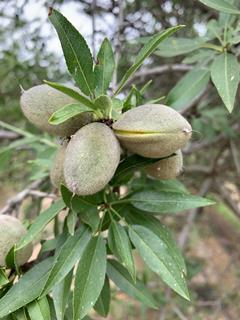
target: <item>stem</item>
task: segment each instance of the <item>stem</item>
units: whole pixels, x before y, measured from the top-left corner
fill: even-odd
[[[204,43],[206,44],[203,44],[199,47],[203,48],[207,48],[212,49],[219,52],[223,52],[223,47],[209,43]]]

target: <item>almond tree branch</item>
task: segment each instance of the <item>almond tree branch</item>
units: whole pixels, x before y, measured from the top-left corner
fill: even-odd
[[[52,194],[45,193],[37,190],[45,181],[45,179],[39,179],[41,180],[36,180],[23,190],[14,196],[9,199],[8,200],[5,206],[0,210],[0,214],[6,214],[11,212],[20,206],[23,201],[29,196],[33,196],[35,197],[42,198],[47,197],[56,198],[56,196]]]
[[[0,139],[3,139],[14,140],[20,137],[21,135],[18,134],[14,132],[6,130],[0,130]]]

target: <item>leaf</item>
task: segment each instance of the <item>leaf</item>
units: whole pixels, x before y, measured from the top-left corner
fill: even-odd
[[[132,176],[132,175],[136,170],[149,164],[151,164],[157,161],[157,159],[153,159],[142,157],[137,155],[133,155],[126,158],[122,161],[120,163],[111,182],[111,184],[115,185],[122,184],[124,181],[126,184],[126,180],[128,181]]]
[[[233,109],[237,90],[239,82],[239,74],[240,68],[237,59],[234,55],[228,53],[224,53],[216,58],[213,63],[211,69],[211,77],[214,84],[227,109],[231,113]]]
[[[51,320],[50,309],[48,301],[46,297],[42,298],[42,299],[34,301],[27,306],[28,313],[31,320]]]
[[[16,248],[16,251],[18,251],[33,241],[42,231],[49,222],[61,211],[65,208],[65,204],[64,203],[61,198],[61,200],[56,201],[51,207],[39,214],[39,215],[32,224],[29,228],[27,233],[22,237]]]
[[[0,318],[1,318],[13,312],[29,303],[38,298],[45,284],[53,261],[52,258],[49,258],[36,265],[29,271],[22,276],[19,280],[19,282],[14,285],[0,300]]]
[[[75,195],[72,199],[71,206],[72,204],[72,210],[78,214],[79,214],[81,220],[86,224],[90,226],[93,232],[96,232],[100,221],[99,213],[98,209],[98,205],[93,201],[91,196],[90,196],[83,197]]]
[[[154,53],[157,55],[163,57],[172,57],[188,53],[196,50],[200,48],[203,42],[198,39],[178,38],[176,38],[172,37],[171,39],[167,39],[162,42],[158,47],[158,50]]]
[[[240,12],[235,6],[230,3],[230,1],[224,0],[198,0],[202,3],[209,7],[217,10],[223,12],[233,14],[240,14]]]
[[[114,72],[115,64],[114,56],[112,48],[110,41],[106,38],[105,38],[102,43],[99,51],[97,57],[97,64],[95,65],[94,72],[96,84],[96,92],[97,96],[104,94],[105,94],[108,88]]]
[[[52,296],[56,314],[57,320],[64,320],[65,311],[68,303],[68,301],[70,294],[70,289],[72,281],[72,278],[73,272],[69,272],[69,274],[56,286],[54,288],[52,292]]]
[[[95,84],[94,82],[93,63],[92,56],[88,46],[85,40],[82,36],[72,24],[59,12],[51,8],[49,14],[49,18],[56,30],[62,47],[68,69],[70,73],[73,77],[83,93],[92,97]]]
[[[125,232],[125,228],[115,221],[113,220],[110,226],[109,230],[108,239],[108,243],[109,247],[112,252],[128,271],[135,282],[136,279],[136,274],[134,262],[132,254],[132,248],[126,230]]]
[[[23,308],[18,310],[14,313],[14,314],[13,318],[17,320],[27,320],[29,319],[26,313],[25,308]]]
[[[142,282],[141,282],[137,279],[136,284],[132,281],[131,277],[125,268],[119,263],[115,260],[108,260],[107,267],[107,274],[108,276],[115,284],[118,287],[124,292],[130,296],[138,300],[146,306],[150,308],[157,309],[159,308],[159,305],[145,287]]]
[[[106,275],[104,285],[96,303],[94,307],[97,313],[103,317],[107,317],[108,313],[109,313],[110,303],[111,294],[110,289],[109,279]]]
[[[128,95],[124,101],[123,107],[123,111],[125,112],[142,104],[143,100],[143,98],[141,92],[137,89],[135,85],[132,85],[132,87]]]
[[[75,286],[73,296],[73,309],[74,311],[73,320],[79,320],[83,318],[95,304],[100,294],[104,284],[106,268],[106,252],[105,243],[102,237],[98,236],[99,237],[92,238],[85,250],[81,258],[76,272],[75,281]]]
[[[135,212],[131,210],[131,212],[126,215],[125,218],[126,219],[128,223],[133,224],[140,225],[145,227],[150,230],[164,243],[169,253],[170,251],[174,259],[178,264],[181,271],[186,275],[187,273],[186,265],[180,250],[177,245],[175,241],[172,237],[170,232],[168,228],[164,225],[157,219],[155,217],[147,216],[142,213],[138,212]]]
[[[78,101],[86,106],[90,107],[88,108],[93,108],[93,102],[79,92],[72,88],[59,83],[47,81],[48,80],[44,80],[44,82],[53,88],[69,96]]]
[[[67,219],[67,224],[68,232],[73,236],[75,232],[75,227],[78,219],[77,216],[76,212],[72,210],[70,210],[66,219]]]
[[[64,202],[68,208],[71,208],[71,200],[73,196],[73,194],[67,187],[62,184],[61,185],[61,195]]]
[[[121,116],[123,107],[123,103],[122,100],[121,100],[117,98],[112,98],[112,117],[114,120],[118,120]]]
[[[64,106],[53,113],[49,119],[48,122],[53,125],[58,125],[62,123],[63,123],[69,119],[74,117],[82,113],[89,112],[94,112],[94,110],[84,105],[77,103],[76,104],[72,103],[74,104],[69,104]]]
[[[0,268],[0,289],[9,283],[9,282],[7,275],[5,273],[4,269]]]
[[[201,69],[197,70],[195,69],[190,71],[182,78],[180,80],[173,88],[169,93],[167,97],[166,104],[169,105],[177,110],[181,110],[185,107],[191,104],[194,100],[200,96],[205,89],[208,83],[210,78],[210,74],[209,70],[205,69]]]
[[[158,237],[150,230],[145,227],[137,225],[134,225],[129,228],[129,234],[132,241],[137,250],[144,261],[150,268],[153,271],[160,275],[164,282],[165,282],[175,291],[183,297],[189,301],[189,295],[185,280],[183,271],[179,267],[178,262],[174,258],[174,256],[171,251],[162,239]]]
[[[41,293],[41,297],[42,296],[46,295],[52,288],[63,280],[71,270],[77,262],[82,255],[87,245],[91,238],[91,234],[87,228],[81,228],[76,232],[75,232],[74,236],[69,236],[62,247],[58,253],[55,257],[54,262],[44,287]]]
[[[140,210],[152,213],[154,214],[173,213],[194,208],[207,206],[215,204],[213,201],[197,196],[189,194],[176,193],[172,192],[167,192],[143,191],[138,193],[133,194],[128,200],[135,207]]]
[[[180,25],[178,26],[172,27],[167,29],[162,32],[157,34],[150,38],[150,39],[143,47],[138,54],[135,60],[135,63],[128,69],[123,77],[120,82],[116,91],[113,95],[117,95],[122,89],[126,84],[128,80],[139,68],[147,57],[148,57],[154,52],[161,42],[183,27],[184,26]]]

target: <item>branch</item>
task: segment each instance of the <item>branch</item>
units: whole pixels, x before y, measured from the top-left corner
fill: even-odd
[[[38,189],[41,185],[45,180],[46,179],[41,179],[36,181],[35,181],[23,190],[8,200],[6,205],[0,210],[0,214],[6,214],[13,211],[15,209],[23,202],[23,200],[29,196],[40,197],[38,198],[49,197],[53,198],[57,197],[52,194],[48,194],[34,189]]]
[[[14,140],[20,137],[20,135],[14,132],[13,132],[6,130],[0,130],[0,139],[3,139]]]
[[[157,67],[151,68],[146,69],[144,68],[136,73],[131,79],[129,82],[131,83],[138,78],[143,78],[154,75],[174,71],[179,71],[183,72],[188,71],[192,69],[192,66],[184,64],[168,64]]]

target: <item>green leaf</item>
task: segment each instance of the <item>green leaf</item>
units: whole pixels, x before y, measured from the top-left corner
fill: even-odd
[[[138,300],[146,306],[150,308],[156,309],[160,308],[158,304],[143,284],[142,282],[141,282],[137,279],[136,283],[134,283],[131,277],[126,269],[119,263],[115,260],[108,260],[107,267],[107,273],[109,277],[115,284],[118,287],[124,292],[130,296]]]
[[[48,80],[44,80],[44,82],[53,88],[69,96],[78,101],[82,104],[89,107],[89,108],[93,108],[93,102],[79,92],[72,88],[59,83],[47,81]]]
[[[73,77],[83,93],[92,97],[95,84],[94,78],[93,67],[93,61],[91,53],[87,44],[85,40],[82,36],[77,30],[62,14],[55,10],[51,8],[49,14],[49,18],[56,30],[61,43],[67,66],[70,73]]]
[[[116,185],[124,183],[122,182],[126,183],[126,179],[128,181],[132,176],[132,175],[136,170],[145,166],[149,164],[151,164],[157,161],[157,159],[146,158],[137,155],[133,155],[126,158],[122,161],[120,163],[111,182],[111,184]]]
[[[121,100],[117,98],[112,98],[112,117],[114,120],[118,120],[121,116],[123,107],[123,103],[122,100]]]
[[[61,200],[56,201],[51,207],[39,214],[39,215],[35,220],[31,226],[29,227],[28,231],[25,236],[24,235],[16,247],[16,251],[18,251],[33,241],[42,231],[49,222],[61,211],[65,208],[65,203]]]
[[[75,232],[74,236],[69,236],[59,252],[56,256],[52,267],[44,287],[41,293],[41,297],[42,296],[46,295],[52,288],[63,280],[71,270],[77,262],[82,255],[87,245],[91,238],[91,234],[87,228],[81,228],[76,232]]]
[[[126,231],[125,228],[115,221],[113,220],[111,224],[109,229],[108,240],[109,247],[112,252],[128,271],[135,282],[136,279],[136,274],[134,262],[132,254],[132,248]]]
[[[170,192],[164,192],[144,191],[132,195],[128,200],[135,207],[140,210],[152,213],[154,214],[173,213],[194,208],[207,206],[215,204],[213,201],[197,196],[189,194],[185,194]]]
[[[203,42],[198,39],[177,38],[172,37],[171,39],[167,39],[162,42],[158,47],[158,50],[154,53],[157,55],[163,57],[172,57],[184,54],[191,52],[200,48]]]
[[[175,260],[171,250],[169,252],[169,248],[163,240],[158,237],[150,230],[145,227],[137,225],[134,225],[129,228],[129,234],[132,241],[134,245],[137,249],[140,255],[144,261],[150,268],[153,271],[160,275],[164,282],[165,282],[175,291],[183,297],[189,301],[189,295],[183,271],[179,267],[178,262]]]
[[[73,307],[74,313],[73,320],[81,320],[90,310],[95,304],[100,294],[104,284],[106,268],[106,252],[105,243],[102,237],[98,236],[99,237],[92,238],[85,250],[81,258],[76,272],[75,281],[75,285],[73,297]]]
[[[68,208],[71,208],[71,200],[73,196],[73,194],[67,187],[62,184],[61,185],[61,192],[62,198],[64,202]]]
[[[13,312],[29,303],[38,298],[45,284],[53,261],[52,258],[48,258],[35,266],[29,271],[22,276],[19,280],[0,300],[0,318],[1,318]]]
[[[235,6],[230,3],[230,1],[224,0],[198,0],[202,3],[209,7],[217,10],[223,12],[233,14],[240,14],[240,11]]]
[[[77,103],[75,104],[69,104],[64,106],[53,113],[49,119],[48,122],[53,125],[58,125],[62,123],[63,123],[69,119],[74,117],[82,113],[89,112],[94,112],[94,110],[84,105]]]
[[[183,27],[184,26],[180,25],[178,26],[172,27],[167,29],[162,32],[157,34],[150,38],[150,39],[143,47],[138,54],[135,60],[135,63],[128,69],[123,77],[120,82],[116,91],[114,95],[117,95],[122,89],[126,84],[128,80],[139,68],[147,57],[149,57],[157,48],[161,42]]]
[[[0,289],[9,283],[9,281],[4,269],[0,268]]]
[[[90,226],[93,232],[96,232],[100,221],[98,206],[93,200],[91,196],[89,196],[83,197],[75,195],[72,199],[71,206],[72,204],[72,210],[78,214],[79,214],[81,220],[86,224]]]
[[[15,269],[18,275],[20,272],[18,264],[17,266],[16,255],[16,245],[14,245],[7,254],[6,258],[5,259],[6,264],[7,268],[11,269]]]
[[[240,68],[237,59],[234,55],[228,53],[224,53],[216,58],[212,64],[211,73],[211,77],[214,84],[217,90],[225,105],[229,112],[232,112],[234,105],[236,94],[238,88],[239,80],[239,74]]]
[[[25,310],[25,308],[24,308],[17,310],[14,314],[14,319],[19,320],[27,320],[29,319]]]
[[[64,320],[65,311],[67,306],[69,297],[70,295],[70,291],[72,280],[72,278],[73,272],[70,272],[58,285],[54,287],[52,294],[53,301],[55,309],[57,320]]]
[[[171,106],[177,110],[181,110],[185,107],[191,104],[194,100],[200,96],[205,89],[208,83],[210,78],[210,74],[209,70],[205,69],[198,70],[194,69],[189,72],[182,78],[180,80],[173,88],[169,93],[167,99],[166,104]]]
[[[109,279],[106,275],[104,285],[96,303],[94,307],[95,311],[100,315],[103,317],[107,317],[107,316],[109,312],[111,295],[110,288]]]
[[[95,65],[94,72],[96,84],[96,92],[97,96],[100,95],[105,94],[108,88],[114,72],[115,64],[114,56],[112,48],[110,41],[106,38],[105,38],[102,43],[99,51],[97,57],[97,64]]]
[[[50,309],[48,301],[46,297],[42,298],[42,299],[34,301],[27,306],[27,310],[30,318],[32,320],[51,320]]]
[[[180,250],[177,245],[175,240],[172,237],[170,232],[168,228],[164,225],[157,219],[155,217],[147,216],[139,212],[134,212],[132,209],[131,212],[126,215],[125,218],[128,223],[143,226],[150,230],[164,243],[167,248],[168,252],[171,252],[171,254],[174,259],[178,264],[181,271],[182,272],[186,275],[187,273],[186,265]]]
[[[142,104],[143,100],[143,98],[141,92],[137,89],[135,85],[132,85],[132,87],[129,93],[124,102],[123,107],[123,111],[125,112]]]
[[[73,236],[75,232],[75,228],[78,218],[76,212],[72,210],[70,210],[66,219],[67,219],[67,224],[68,232]]]

